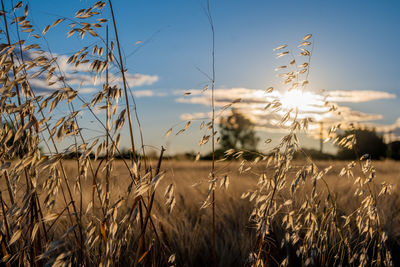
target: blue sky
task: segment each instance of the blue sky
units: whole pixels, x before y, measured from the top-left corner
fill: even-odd
[[[362,122],[396,132],[399,128],[396,123],[399,114],[400,56],[398,52],[400,21],[400,2],[393,1],[234,1],[211,1],[211,11],[214,19],[216,39],[216,88],[223,90],[239,88],[262,90],[272,86],[280,89],[280,81],[274,69],[282,63],[282,59],[277,59],[272,49],[279,45],[288,44],[294,49],[305,34],[312,33],[314,46],[309,77],[310,85],[308,90],[315,91],[323,89],[333,91],[342,90],[351,91],[368,90],[371,95],[377,92],[386,92],[387,96],[357,103],[354,99],[339,104],[352,110],[370,114],[381,115],[379,119]],[[113,1],[118,29],[128,73],[157,78],[134,87],[133,91],[152,92],[145,96],[137,95],[137,104],[146,144],[158,146],[168,144],[170,153],[199,150],[197,143],[201,135],[196,125],[183,135],[167,139],[163,138],[164,133],[175,124],[174,132],[183,127],[182,114],[208,113],[210,106],[176,100],[181,97],[176,91],[200,89],[208,83],[207,79],[197,68],[207,73],[211,73],[211,32],[202,7],[206,2],[201,0],[161,1]],[[30,0],[32,23],[42,29],[60,16],[71,17],[79,9],[88,7],[96,1],[56,1]],[[82,46],[91,44],[90,38],[81,39],[75,35],[66,39],[67,24],[52,29],[46,36],[52,51],[59,55],[70,55]],[[279,140],[280,134],[261,130],[259,137]],[[318,147],[318,142],[311,138],[302,138],[306,147]],[[110,14],[105,7],[103,16],[110,19]],[[91,126],[90,118],[86,115],[84,119]],[[138,40],[149,41],[136,44]],[[207,146],[200,151],[210,150]],[[129,144],[123,140],[122,145]]]

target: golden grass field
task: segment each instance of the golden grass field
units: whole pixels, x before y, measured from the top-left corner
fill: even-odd
[[[202,202],[205,198],[208,186],[210,162],[206,161],[187,161],[167,160],[162,163],[162,169],[166,171],[166,175],[158,186],[154,214],[154,220],[166,246],[170,249],[169,253],[175,253],[178,266],[204,266],[209,264],[211,245],[211,238],[210,233],[211,223],[210,208],[200,209]],[[216,163],[217,176],[229,175],[230,181],[228,189],[218,188],[216,192],[216,246],[218,266],[244,266],[249,253],[255,245],[255,233],[249,221],[249,217],[252,206],[247,199],[240,199],[243,193],[256,188],[259,173],[265,168],[261,163],[245,173],[239,173],[240,161]],[[392,195],[385,197],[380,204],[382,208],[384,229],[388,232],[390,242],[396,250],[400,244],[400,204],[398,186],[398,182],[400,178],[400,163],[393,161],[378,161],[373,163],[376,169],[376,184],[385,181],[393,185]],[[347,165],[347,161],[317,161],[316,165],[322,169],[330,166],[334,167],[326,174],[325,178],[337,202],[339,213],[345,209],[346,214],[360,206],[360,198],[354,195],[355,190],[354,181],[360,173],[359,168],[355,167],[355,177],[339,176],[341,169]],[[115,161],[115,164],[110,185],[111,201],[120,197],[119,192],[125,192],[130,182],[130,176],[122,161]],[[170,183],[174,183],[175,189],[176,205],[171,214],[167,213],[165,208],[164,189]],[[83,211],[91,199],[91,175],[83,185]],[[64,163],[69,177],[76,175],[76,161],[71,160]],[[301,161],[295,161],[288,178],[296,173],[296,167],[305,164]],[[275,241],[279,243],[281,231],[280,227],[276,225]],[[134,262],[134,255],[131,255],[132,259],[126,258],[120,262]],[[300,204],[303,200],[296,198],[293,206]],[[309,193],[306,185],[304,191],[304,195]],[[320,183],[319,188],[324,192],[324,186]],[[6,190],[5,186],[2,182],[2,193]],[[396,254],[391,255],[396,261]],[[279,260],[279,252],[275,257]],[[133,202],[128,200],[124,203]],[[99,179],[104,175],[100,174]]]
[[[210,236],[208,232],[211,225],[211,217],[206,215],[208,211],[199,209],[207,191],[210,166],[211,162],[173,161],[166,161],[162,164],[166,171],[165,184],[172,182],[176,185],[177,202],[171,217],[164,221],[160,215],[160,222],[166,233],[166,239],[180,249],[179,254],[185,266],[205,266],[208,262],[206,255],[210,252]],[[259,174],[263,167],[258,166],[243,174],[238,171],[240,162],[222,162],[217,164],[217,176],[227,174],[230,178],[230,184],[227,190],[218,188],[216,196],[217,216],[217,253],[219,261],[219,266],[244,266],[250,250],[254,248],[254,233],[249,222],[251,207],[248,199],[241,199],[240,196],[247,191],[255,189]],[[393,161],[378,161],[373,163],[376,169],[376,184],[385,181],[393,185],[393,194],[384,199],[383,210],[384,227],[392,241],[396,243],[395,247],[400,246],[400,203],[398,186],[400,179],[400,163]],[[316,165],[322,170],[330,165],[334,167],[324,176],[336,198],[339,209],[354,210],[360,205],[360,198],[354,195],[354,181],[361,172],[356,166],[355,177],[339,176],[341,169],[347,165],[347,161],[317,161]],[[294,176],[296,172],[296,166],[301,166],[305,163],[300,161],[293,164],[294,168],[290,174]],[[297,205],[301,203],[301,199],[296,199]],[[396,258],[395,252],[392,257]]]

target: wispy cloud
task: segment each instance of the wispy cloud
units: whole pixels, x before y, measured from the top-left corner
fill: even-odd
[[[355,90],[351,91],[341,90],[337,90],[335,91],[328,91],[328,100],[332,102],[338,102],[342,103],[347,102],[353,103],[366,102],[383,99],[392,99],[397,97],[395,96],[397,95],[382,91],[362,90]]]
[[[154,90],[134,90],[133,93],[137,98],[146,97],[161,97],[166,96],[166,93],[164,92],[157,92]]]
[[[68,57],[65,55],[61,55],[53,54],[52,56],[56,58],[55,66],[57,67],[54,73],[57,73],[50,80],[46,80],[47,76],[41,75],[34,78],[30,79],[30,83],[33,89],[39,94],[46,93],[64,87],[64,82],[69,86],[81,93],[90,93],[95,91],[106,81],[105,74],[95,78],[89,68],[91,63],[85,63],[75,66],[72,64],[68,64]],[[160,78],[156,75],[151,75],[136,73],[135,74],[127,73],[125,75],[128,86],[132,88],[147,85],[151,85],[157,82]],[[122,79],[118,71],[114,68],[110,68],[109,79],[109,83],[112,85],[122,86]],[[25,58],[31,60],[38,56],[37,52],[28,52],[24,54]],[[40,55],[50,59],[51,55],[47,53],[41,53]],[[64,77],[63,81],[58,78],[62,75]]]
[[[233,106],[241,112],[252,121],[258,130],[278,132],[281,132],[288,127],[288,123],[283,125],[278,124],[282,117],[291,109],[293,109],[292,102],[298,107],[299,111],[297,118],[310,118],[318,124],[311,124],[309,129],[311,135],[319,133],[319,123],[323,121],[325,128],[328,128],[335,124],[340,123],[344,125],[352,123],[359,123],[379,120],[384,117],[380,114],[372,114],[358,111],[338,103],[355,103],[372,101],[380,99],[388,99],[395,98],[396,95],[380,91],[343,91],[339,90],[331,91],[323,91],[319,93],[307,91],[302,92],[298,100],[296,95],[292,96],[287,93],[279,91],[274,91],[268,94],[263,90],[244,88],[232,88],[228,89],[215,89],[214,93],[215,107],[222,107],[229,104],[236,99],[242,99]],[[176,101],[180,103],[197,104],[210,106],[211,96],[211,91],[202,92],[202,90],[192,89],[193,90],[175,91]],[[203,113],[194,113],[192,114],[182,114],[181,119],[188,120],[209,118],[211,114]],[[271,108],[264,110],[267,104],[281,99],[282,105],[279,110],[271,113]],[[333,104],[336,108],[335,112],[329,111]],[[400,132],[400,120],[399,122],[399,134]]]
[[[136,90],[132,93],[137,97],[139,98],[142,97],[151,97],[155,95],[154,91],[150,90]]]
[[[195,112],[197,113],[185,113],[180,115],[180,119],[183,120],[206,120],[211,118],[211,113],[199,112]]]

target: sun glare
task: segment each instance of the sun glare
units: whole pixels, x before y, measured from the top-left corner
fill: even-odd
[[[306,111],[311,103],[315,102],[315,96],[313,93],[307,92],[303,92],[302,90],[296,89],[287,92],[283,94],[281,101],[282,105],[283,108],[290,109],[296,109],[296,108],[300,111]]]

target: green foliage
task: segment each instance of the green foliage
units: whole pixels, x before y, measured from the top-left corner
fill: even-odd
[[[221,134],[220,146],[222,150],[235,149],[235,150],[239,149],[244,150],[254,151],[256,150],[259,139],[256,135],[254,130],[254,126],[252,122],[236,110],[232,108],[232,114],[227,117],[222,119],[220,123],[220,136]]]
[[[340,139],[354,134],[355,136],[355,143],[353,148],[351,149],[344,147],[339,147],[337,154],[339,159],[354,159],[363,155],[368,154],[373,159],[381,159],[386,157],[387,146],[384,142],[383,138],[379,136],[374,129],[370,130],[371,129],[356,129],[352,130],[348,130],[343,133],[345,134],[340,135]]]

